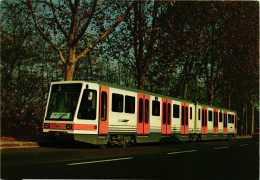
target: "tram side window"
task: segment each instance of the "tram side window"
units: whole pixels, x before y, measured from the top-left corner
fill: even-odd
[[[205,126],[205,111],[206,110],[202,109],[202,126]]]
[[[152,115],[155,116],[160,116],[160,102],[158,101],[152,101]]]
[[[145,102],[145,123],[149,123],[149,100],[146,99]]]
[[[186,109],[185,115],[186,117],[185,118],[186,120],[185,125],[188,125],[188,107],[184,108]]]
[[[202,109],[198,109],[198,120],[200,120],[201,110]]]
[[[94,120],[96,119],[96,108],[97,92],[93,90],[84,90],[84,91],[81,102],[77,117],[79,118],[77,119],[81,119]]]
[[[208,111],[208,117],[209,115],[208,121],[212,121],[212,111]]]
[[[112,111],[115,112],[123,112],[123,95],[121,94],[117,94],[113,93],[112,96]]]
[[[207,110],[205,110],[205,126],[207,126]]]
[[[166,103],[163,103],[163,124],[166,124]]]
[[[173,117],[175,118],[179,118],[180,114],[179,112],[180,110],[179,105],[174,104],[173,109]]]
[[[139,118],[138,116],[139,123],[142,123],[143,121],[143,99],[141,98],[139,98],[139,111],[138,109],[139,113]]]
[[[134,114],[135,112],[135,97],[129,96],[125,96],[125,113],[130,113]]]
[[[192,119],[192,107],[190,107],[190,119]]]
[[[228,114],[228,123],[231,123],[231,116],[232,115]]]
[[[101,119],[102,121],[106,121],[107,117],[107,93],[106,92],[102,92],[101,97]]]
[[[168,103],[168,117],[167,115],[168,121],[167,122],[169,126],[171,123],[171,105],[172,104]]]
[[[181,117],[182,115],[181,120],[181,124],[184,125],[184,120],[185,122],[184,117],[184,106],[182,106],[182,112]]]
[[[220,111],[219,116],[219,122],[222,122],[222,119],[223,115]]]

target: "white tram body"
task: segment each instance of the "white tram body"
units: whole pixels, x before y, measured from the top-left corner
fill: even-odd
[[[237,134],[237,115],[235,111],[215,107],[201,104],[194,102],[165,96],[134,89],[118,86],[101,82],[66,81],[62,82],[55,82],[51,83],[47,105],[43,125],[43,133],[52,138],[57,139],[69,139],[94,144],[115,144],[128,145],[133,142],[139,143],[167,141],[189,141],[219,139],[226,139]]]

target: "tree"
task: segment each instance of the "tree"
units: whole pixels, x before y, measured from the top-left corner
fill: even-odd
[[[133,12],[129,13],[124,24],[122,24],[119,28],[113,35],[108,38],[106,42],[109,46],[102,46],[105,52],[105,56],[117,60],[123,66],[122,71],[127,72],[131,72],[136,80],[137,81],[136,86],[139,89],[143,90],[144,88],[145,77],[151,63],[151,62],[155,60],[157,51],[158,51],[160,44],[160,37],[161,33],[160,26],[160,21],[165,15],[165,5],[169,4],[169,2],[153,1],[138,1],[133,8]]]
[[[92,51],[95,46],[107,36],[123,21],[125,17],[129,12],[134,4],[134,2],[130,5],[128,5],[124,13],[117,19],[113,25],[100,35],[89,45],[79,52],[77,48],[79,42],[89,27],[90,27],[93,16],[98,14],[97,10],[102,10],[97,0],[87,3],[86,0],[83,2],[79,0],[75,0],[74,3],[71,0],[67,1],[60,1],[57,3],[55,3],[50,0],[50,2],[44,1],[36,1],[36,8],[31,4],[33,4],[31,0],[27,0],[28,5],[31,11],[32,17],[37,28],[42,36],[47,42],[51,44],[54,49],[59,53],[60,58],[62,62],[66,68],[66,80],[72,80],[75,68],[75,64],[79,59],[91,51]],[[64,46],[58,47],[52,38],[58,31],[60,35],[57,35],[61,38],[65,38],[66,46],[68,49],[67,55],[65,55]],[[45,24],[50,25],[49,28],[54,31],[54,34],[49,34],[49,29],[45,28]],[[37,16],[41,17],[40,13],[45,13],[43,19],[41,19],[41,23],[38,19]],[[101,3],[105,3],[104,1]],[[34,11],[38,10],[38,12]]]

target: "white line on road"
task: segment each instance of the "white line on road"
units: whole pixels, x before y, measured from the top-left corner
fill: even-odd
[[[221,147],[213,148],[217,150],[220,149],[226,149],[230,147],[228,146],[226,147]]]
[[[242,144],[239,146],[248,146],[250,144]]]
[[[174,154],[178,154],[183,153],[194,152],[198,150],[189,150],[191,151],[185,151],[173,152],[167,153],[169,155]]]
[[[72,163],[66,165],[77,165],[88,164],[95,163],[108,162],[115,161],[126,160],[133,159],[133,157],[128,157],[126,158],[109,159],[105,160],[93,161],[84,162],[76,163]]]

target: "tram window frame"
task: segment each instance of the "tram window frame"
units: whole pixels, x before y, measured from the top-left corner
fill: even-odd
[[[97,116],[97,92],[98,91],[94,90],[85,89],[83,92],[82,99],[81,97],[80,107],[78,111],[77,118],[80,120],[96,120]],[[91,97],[93,98],[90,101],[89,97],[89,93],[92,93]]]
[[[139,98],[138,102],[139,100],[139,110],[138,108],[139,113],[138,118],[138,122],[141,123],[143,122],[143,98]]]
[[[219,125],[219,115],[217,111],[216,113],[216,127],[220,126]]]
[[[153,100],[152,103],[152,115],[155,116],[160,116],[160,101]]]
[[[188,113],[188,108],[189,107],[185,106],[185,118],[186,122],[185,120],[185,125],[188,125],[188,118],[189,120],[188,116],[189,112]]]
[[[107,92],[103,91],[102,90],[101,97],[101,121],[106,121],[107,119],[107,100],[108,100],[107,96]]]
[[[211,110],[208,111],[208,117],[209,115],[208,120],[208,121],[212,121],[212,115],[213,115]]]
[[[202,109],[202,125],[204,128],[205,124],[205,111],[206,110]]]
[[[171,123],[171,105],[172,104],[168,103],[168,118],[167,116],[168,120],[167,118],[167,124],[170,125]]]
[[[112,112],[118,112],[123,113],[124,105],[124,96],[122,94],[112,93]]]
[[[208,110],[206,108],[205,110],[205,125],[207,128],[208,124],[208,112],[207,114]]]
[[[149,123],[149,100],[147,99],[145,99],[145,123]]]
[[[184,111],[185,107],[183,106],[181,106],[182,110],[181,111],[181,125],[185,125],[185,118],[184,120],[185,116],[185,111],[184,113],[185,109]]]
[[[192,120],[192,107],[190,107],[190,120]]]
[[[166,124],[166,104],[167,103],[163,102],[163,124]]]
[[[223,122],[223,113],[219,112],[219,122]]]
[[[173,107],[173,118],[180,118],[180,105],[176,104],[174,104]]]
[[[135,114],[135,97],[131,96],[125,95],[125,113]]]

